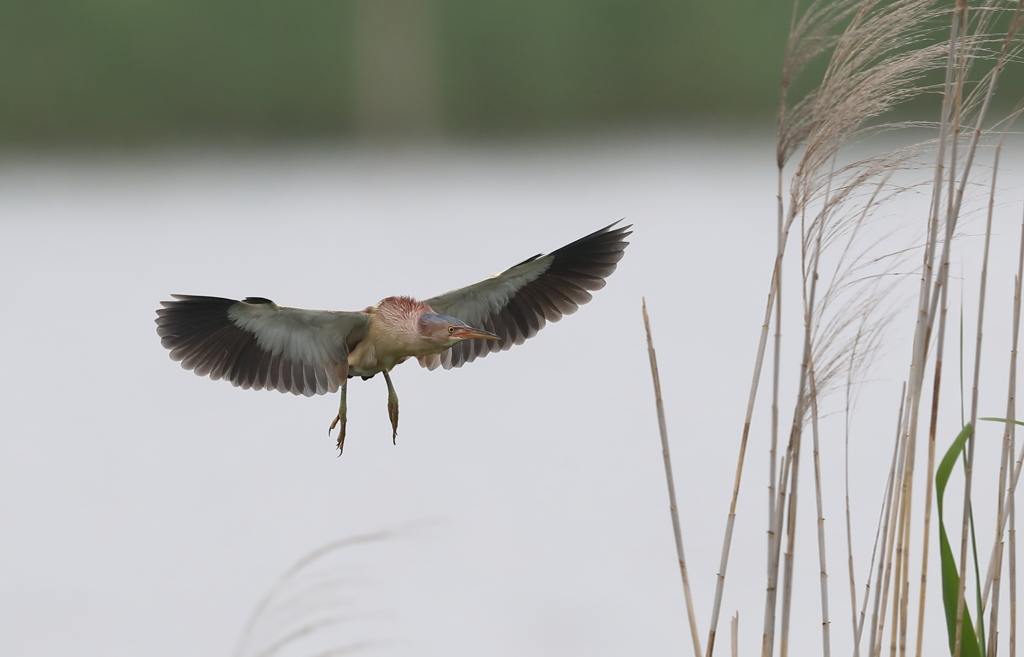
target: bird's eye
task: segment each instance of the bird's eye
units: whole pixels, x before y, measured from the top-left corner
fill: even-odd
[[[454,333],[456,327],[450,326],[448,328],[448,333],[450,334]]]

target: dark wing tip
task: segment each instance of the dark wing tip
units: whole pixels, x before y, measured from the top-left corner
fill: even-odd
[[[240,301],[225,298],[187,295],[172,295],[175,301],[163,301],[156,313],[157,332],[164,347],[169,350],[171,359],[181,362],[182,367],[215,380],[223,378],[244,389],[275,389],[283,393],[310,396],[336,390],[338,382],[334,374],[334,363],[304,362],[273,353],[260,345],[256,333],[235,324],[228,311]],[[254,305],[273,304],[270,300],[259,297],[248,297],[242,303]]]
[[[481,322],[481,327],[498,335],[499,339],[493,342],[471,341],[456,345],[440,363],[447,370],[496,351],[505,350],[534,336],[549,322],[556,322],[565,315],[572,314],[592,299],[591,292],[602,289],[622,258],[629,243],[623,239],[631,234],[632,224],[619,226],[622,219],[551,252],[548,256],[536,256],[519,264],[527,264],[541,257],[550,257],[551,261],[542,274],[516,291],[500,309],[492,313]]]

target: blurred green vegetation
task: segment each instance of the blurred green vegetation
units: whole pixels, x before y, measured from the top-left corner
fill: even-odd
[[[264,139],[350,136],[366,131],[365,115],[377,113],[389,95],[372,93],[373,84],[387,84],[388,57],[429,58],[435,109],[418,129],[454,136],[479,136],[682,124],[708,117],[771,118],[776,110],[780,68],[792,4],[787,0],[404,0],[8,0],[0,4],[0,142],[10,145],[69,143],[125,144],[171,139]],[[410,3],[429,6],[428,45],[402,51],[406,38],[387,33],[409,15]],[[417,116],[416,99],[391,101],[410,105],[409,115]],[[374,56],[384,63],[370,65],[363,61]],[[361,97],[385,99],[359,105]]]
[[[450,0],[441,3],[441,38],[448,128],[456,131],[559,127],[580,124],[669,124],[700,117],[729,115],[741,118],[774,117],[778,100],[780,72],[792,6],[788,0],[648,0],[642,3],[619,0],[520,0],[516,2],[480,2],[472,0]]]

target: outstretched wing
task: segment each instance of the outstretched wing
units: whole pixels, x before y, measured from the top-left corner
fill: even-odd
[[[425,300],[435,312],[455,317],[476,328],[481,328],[499,336],[499,340],[467,340],[438,355],[420,357],[420,364],[430,369],[440,366],[449,369],[496,351],[509,349],[513,344],[521,344],[550,322],[558,321],[564,315],[571,314],[592,298],[590,292],[603,288],[607,277],[616,269],[616,264],[623,256],[631,226],[616,227],[617,222],[548,254],[536,256],[481,282]]]
[[[172,295],[176,301],[164,301],[155,321],[162,345],[169,350],[171,359],[181,362],[183,368],[215,380],[223,378],[242,388],[268,389],[308,396],[336,391],[348,376],[347,353],[366,336],[369,315],[361,312],[331,312],[280,307],[267,299],[253,297],[240,301],[215,297]]]

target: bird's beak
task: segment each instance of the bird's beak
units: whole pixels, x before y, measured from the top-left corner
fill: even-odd
[[[483,339],[496,340],[500,338],[496,335],[486,331],[470,328],[457,328],[454,334],[458,339]]]

